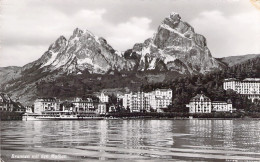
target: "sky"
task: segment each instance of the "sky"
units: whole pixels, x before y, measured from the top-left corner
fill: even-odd
[[[179,13],[183,21],[187,22],[194,27],[196,32],[206,37],[208,46],[214,58],[215,57],[222,57],[249,54],[260,54],[260,7],[252,3],[259,0],[0,0],[0,67],[11,66],[22,66],[39,58],[58,37],[64,35],[68,40],[75,28],[86,29],[90,31],[95,35],[105,38],[114,49],[122,51],[132,48],[134,44],[142,42],[146,39],[152,37],[163,20],[166,17],[172,12]]]

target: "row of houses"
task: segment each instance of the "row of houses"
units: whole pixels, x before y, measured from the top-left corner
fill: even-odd
[[[35,101],[34,106],[34,113],[40,113],[43,111],[79,111],[92,112],[94,111],[104,115],[107,112],[111,112],[116,111],[116,106],[120,106],[122,108],[131,112],[147,112],[154,111],[161,112],[165,109],[172,104],[172,98],[173,94],[171,89],[157,89],[150,92],[132,92],[121,95],[117,95],[118,101],[122,101],[122,104],[117,103],[117,105],[108,105],[109,100],[109,96],[104,93],[98,93],[94,95],[100,100],[96,101],[91,98],[76,98],[66,101],[61,101],[56,98],[39,98]],[[190,100],[189,104],[185,105],[189,108],[189,113],[200,113],[223,112],[232,112],[233,110],[232,104],[231,100],[225,101],[213,101],[209,98],[203,94],[198,94]],[[253,101],[257,99],[260,100],[260,78],[247,78],[241,81],[234,78],[224,79],[223,88],[226,90],[231,89],[242,95],[246,95],[250,99]],[[18,102],[13,102],[10,97],[6,94],[0,92],[0,111],[13,111],[15,106],[17,111],[24,111],[22,105]],[[27,107],[27,111],[33,111],[31,107]]]
[[[81,98],[77,97],[73,99],[69,100],[62,101],[54,97],[40,98],[36,99],[33,107],[27,106],[26,108],[26,112],[32,112],[40,114],[45,111],[59,111],[82,112],[93,112],[101,114],[105,114],[108,112],[112,112],[116,111],[116,106],[120,107],[131,112],[148,112],[152,111],[163,112],[168,106],[172,104],[172,89],[157,89],[153,91],[146,93],[142,92],[138,92],[134,93],[132,92],[122,95],[118,95],[118,101],[122,100],[122,104],[114,105],[108,105],[109,100],[109,96],[103,93],[97,94],[98,100],[91,98]],[[223,112],[232,112],[232,103],[229,99],[227,102],[223,101],[211,101],[208,97],[203,94],[198,94],[189,101],[191,102],[187,105],[190,113],[200,113]],[[0,110],[12,111],[14,105],[12,101],[8,95],[1,94],[0,100],[0,104],[2,105]]]
[[[95,94],[99,100],[94,100],[91,98],[75,98],[71,100],[62,101],[56,98],[39,98],[35,101],[34,106],[34,113],[41,113],[44,111],[64,111],[87,112],[96,112],[100,114],[104,114],[108,112],[115,112],[117,106],[125,110],[129,110],[131,112],[149,112],[153,109],[154,110],[160,111],[161,109],[168,108],[169,105],[172,104],[172,89],[155,89],[157,90],[148,93],[140,92],[133,93],[133,92],[121,95],[117,95],[117,99],[118,103],[114,105],[110,103],[108,105],[109,100],[109,96],[104,93]]]
[[[35,100],[34,105],[34,113],[36,113],[40,114],[45,111],[59,111],[82,112],[93,112],[101,114],[105,114],[107,111],[107,104],[109,100],[109,96],[104,94],[105,93],[102,93],[99,95],[96,96],[100,99],[98,100],[96,100],[92,98],[84,98],[86,97],[81,98],[77,97],[73,99],[69,100],[61,101],[60,99],[53,97],[42,97]]]

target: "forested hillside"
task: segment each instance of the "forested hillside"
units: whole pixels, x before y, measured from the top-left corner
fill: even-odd
[[[235,108],[240,109],[244,109],[248,111],[260,111],[260,107],[259,103],[252,104],[247,98],[241,96],[235,92],[231,90],[225,91],[223,88],[223,80],[226,78],[230,78],[232,77],[240,79],[249,78],[260,78],[260,57],[251,59],[241,64],[236,65],[221,71],[217,71],[209,73],[205,75],[188,76],[180,77],[171,81],[166,83],[162,83],[150,84],[142,85],[142,91],[150,91],[154,89],[163,87],[166,88],[171,88],[173,91],[173,104],[170,110],[177,111],[188,111],[185,105],[189,102],[190,99],[198,93],[202,92],[213,100],[216,101],[226,101],[227,99],[231,99]]]
[[[232,56],[231,56],[220,58],[218,58],[216,59],[222,62],[230,67],[234,66],[235,65],[240,64],[250,59],[257,58],[255,57],[260,57],[260,54],[250,54],[246,55]]]

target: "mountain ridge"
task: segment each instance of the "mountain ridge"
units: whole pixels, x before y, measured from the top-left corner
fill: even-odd
[[[215,58],[218,60],[226,64],[230,67],[234,66],[235,65],[242,63],[250,59],[257,58],[255,57],[260,57],[260,54],[247,54],[245,55],[230,56],[219,58]]]

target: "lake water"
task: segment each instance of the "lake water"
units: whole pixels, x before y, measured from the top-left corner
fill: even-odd
[[[5,161],[54,161],[58,160],[63,161],[112,161],[116,160],[121,161],[174,161],[178,160],[191,161],[260,161],[260,120],[86,120],[84,121],[1,121],[1,158]]]

